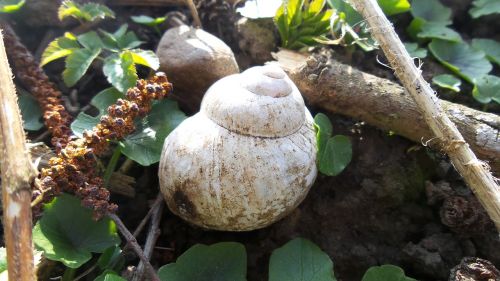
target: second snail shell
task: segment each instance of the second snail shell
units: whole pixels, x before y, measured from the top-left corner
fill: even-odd
[[[242,73],[225,77],[214,84],[206,93],[202,103],[200,112],[184,121],[166,138],[161,157],[159,174],[161,190],[171,211],[191,223],[205,228],[230,231],[246,231],[264,227],[282,218],[292,211],[306,196],[317,174],[316,163],[316,142],[313,120],[297,88],[284,72],[277,65],[268,65],[249,69]]]

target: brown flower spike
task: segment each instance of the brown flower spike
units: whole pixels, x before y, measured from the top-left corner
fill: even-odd
[[[57,153],[69,142],[72,133],[70,127],[71,117],[62,104],[61,96],[61,92],[57,90],[55,86],[39,66],[35,59],[26,47],[21,42],[9,24],[5,22],[0,22],[0,26],[4,32],[5,45],[9,47],[6,50],[15,70],[16,76],[35,97],[40,105],[44,113],[43,117],[45,124],[52,136],[51,142]]]
[[[53,157],[49,161],[50,168],[42,169],[40,177],[41,190],[34,193],[35,198],[43,193],[43,201],[47,202],[62,191],[70,192],[75,194],[82,199],[82,204],[94,211],[94,218],[99,219],[108,212],[114,212],[118,206],[109,203],[109,191],[103,187],[103,181],[96,173],[96,164],[95,157],[100,156],[107,150],[110,141],[121,139],[135,130],[134,121],[135,117],[143,117],[150,111],[153,100],[159,100],[164,98],[173,90],[164,73],[157,73],[154,77],[148,80],[139,80],[134,88],[129,89],[126,94],[126,99],[118,99],[116,103],[108,108],[108,115],[102,116],[100,122],[90,131],[85,131],[82,138],[70,141],[60,152],[57,157]]]

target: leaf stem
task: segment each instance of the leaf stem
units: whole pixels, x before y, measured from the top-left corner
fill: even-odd
[[[121,149],[120,147],[116,147],[114,150],[114,151],[110,160],[109,161],[104,174],[103,178],[105,187],[108,187],[109,181],[111,177],[111,176],[115,170],[119,159],[121,155]]]

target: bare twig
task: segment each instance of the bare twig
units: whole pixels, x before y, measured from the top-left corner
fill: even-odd
[[[185,0],[187,5],[189,8],[193,18],[194,24],[194,26],[198,28],[202,28],[201,20],[200,19],[195,5],[193,1],[194,0]]]
[[[136,254],[139,258],[144,264],[145,268],[148,272],[152,281],[160,281],[160,280],[155,270],[152,266],[149,261],[144,254],[144,253],[133,234],[130,232],[121,220],[117,215],[112,213],[108,213],[108,217],[114,221],[118,228],[120,232],[125,238]]]
[[[164,204],[162,203],[164,202],[161,194],[158,195],[161,199],[160,204],[155,204],[151,209],[153,213],[151,218],[151,222],[148,234],[146,240],[144,248],[144,254],[148,260],[150,260],[157,240],[160,234],[159,224],[160,224]],[[143,280],[144,270],[146,265],[141,261],[138,266],[134,276],[133,281],[139,281]]]
[[[309,56],[287,50],[281,50],[273,55],[279,64],[283,68],[298,87],[308,104],[326,111],[347,116],[407,138],[418,143],[425,143],[434,149],[441,150],[446,144],[442,143],[441,139],[436,138],[419,111],[415,102],[405,89],[397,83],[387,79],[378,77],[361,71],[320,54]],[[488,162],[494,174],[500,175],[500,116],[484,112],[443,100],[439,101],[451,120],[457,127],[478,157]]]
[[[430,86],[423,77],[390,23],[375,0],[349,0],[363,16],[369,24],[372,35],[379,43],[396,75],[414,99],[426,122],[436,137],[440,139],[445,145],[445,149],[454,166],[475,194],[500,232],[500,188],[489,171],[488,165],[477,158],[456,127],[450,120],[442,108],[438,99]]]
[[[3,34],[0,34],[0,103],[1,107],[0,114],[0,159],[1,165],[3,211],[4,217],[3,223],[7,254],[9,280],[24,281],[31,281],[35,279],[32,244],[32,238],[31,190],[30,185],[36,174],[26,144],[25,135],[22,125],[22,121],[12,78],[13,76],[8,62],[3,39]]]

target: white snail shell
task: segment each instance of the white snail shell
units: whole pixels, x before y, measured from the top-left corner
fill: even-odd
[[[251,68],[240,74],[231,75],[220,80],[210,87],[203,99],[200,112],[184,121],[166,138],[161,157],[159,175],[161,190],[171,211],[187,221],[205,228],[232,231],[246,231],[264,227],[282,218],[294,209],[306,196],[317,174],[316,162],[316,141],[312,118],[297,88],[280,67],[272,65]]]

